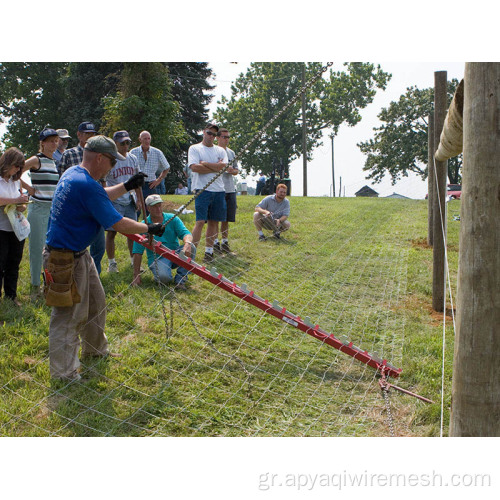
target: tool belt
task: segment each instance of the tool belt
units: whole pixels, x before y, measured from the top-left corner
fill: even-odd
[[[47,306],[64,307],[70,307],[77,303],[81,302],[81,298],[78,292],[74,278],[74,260],[86,252],[74,252],[70,250],[58,249],[47,247],[47,249],[50,253],[44,273],[44,294]]]

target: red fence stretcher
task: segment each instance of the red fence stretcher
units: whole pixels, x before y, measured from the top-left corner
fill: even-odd
[[[380,358],[376,352],[372,354],[356,346],[344,336],[339,339],[323,330],[316,324],[312,323],[309,317],[303,319],[289,312],[276,301],[271,302],[258,296],[244,284],[240,286],[224,277],[213,268],[209,270],[187,257],[183,253],[177,254],[173,251],[165,247],[159,242],[153,241],[153,245],[149,245],[148,238],[141,235],[127,234],[125,236],[151,250],[174,263],[258,308],[317,339],[322,342],[329,345],[384,374],[393,377],[398,377],[403,370],[390,365],[385,359]]]

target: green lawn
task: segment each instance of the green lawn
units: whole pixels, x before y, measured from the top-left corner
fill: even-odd
[[[8,301],[0,301],[0,387],[0,436],[389,436],[385,406],[374,370],[255,308],[196,276],[191,276],[189,290],[176,292],[169,287],[158,287],[146,271],[141,288],[131,288],[132,273],[123,237],[117,237],[119,274],[109,275],[104,257],[102,279],[108,300],[107,333],[112,350],[123,357],[81,365],[85,381],[68,385],[50,380],[48,366],[48,331],[50,311],[41,301],[30,301],[27,245],[18,290],[23,307],[15,310]],[[238,197],[238,222],[231,226],[231,244],[238,256],[218,259],[216,269],[240,285],[244,283],[261,297],[277,301],[291,312],[310,319],[338,337],[345,335],[358,346],[381,355],[403,370],[396,384],[436,401],[430,405],[391,390],[390,398],[396,436],[439,436],[440,419],[443,316],[431,313],[432,250],[425,245],[427,230],[427,207],[424,201],[388,199],[316,198],[292,198],[292,227],[283,240],[258,241],[252,222],[253,208],[259,197]],[[453,294],[456,286],[459,222],[452,219],[459,211],[459,200],[449,203],[449,261]],[[453,326],[450,317],[446,320],[445,399],[445,435],[448,427],[453,349]],[[194,214],[181,217],[190,230],[194,225]],[[167,199],[184,203],[190,197],[172,196]],[[198,262],[204,253],[200,243]]]

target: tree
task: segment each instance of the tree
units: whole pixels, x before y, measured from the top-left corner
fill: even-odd
[[[69,130],[71,136],[75,136],[78,125],[84,121],[91,121],[100,133],[103,122],[104,106],[103,98],[116,94],[120,74],[123,68],[123,63],[95,62],[77,62],[69,64],[66,76],[64,80],[64,95],[59,105],[60,112],[64,117],[64,123],[61,127]]]
[[[64,79],[68,65],[64,63],[32,63],[17,62],[0,64],[0,121],[7,124],[6,133],[3,139],[6,147],[14,146],[20,148],[28,157],[38,152],[39,132],[47,125],[58,128],[64,126],[64,115],[59,109],[59,101],[64,89]]]
[[[173,193],[179,182],[184,182],[183,170],[187,162],[187,152],[190,145],[200,142],[202,137],[201,133],[208,119],[208,106],[213,97],[209,92],[215,88],[207,82],[213,74],[207,63],[185,62],[166,63],[172,85],[171,89],[172,97],[179,105],[180,115],[186,134],[185,139],[172,147],[167,157],[171,167],[171,171],[166,179],[166,185],[167,193]]]
[[[429,88],[421,90],[416,87],[409,87],[397,102],[392,101],[388,108],[383,108],[377,117],[384,123],[379,127],[374,128],[375,134],[374,138],[364,142],[358,143],[358,147],[367,157],[363,170],[369,173],[366,178],[373,179],[376,183],[381,182],[385,175],[390,174],[393,185],[403,177],[407,177],[409,172],[413,172],[419,175],[422,179],[426,179],[428,174],[427,162],[428,158],[428,128],[427,117],[434,112],[434,88]],[[460,169],[462,164],[462,155],[448,160],[448,176],[451,183],[461,183]],[[448,100],[451,101],[459,82],[454,78],[448,85]]]
[[[303,63],[285,62],[252,63],[246,73],[240,75],[232,86],[232,94],[230,99],[223,97],[215,115],[216,119],[224,126],[231,130],[233,139],[233,147],[237,152],[275,116],[302,88],[301,74]],[[335,72],[331,69],[327,76],[318,80],[307,93],[306,121],[308,130],[307,143],[307,158],[312,160],[312,151],[321,144],[322,133],[325,128],[332,128],[332,133],[336,134],[342,122],[352,126],[359,122],[361,118],[359,111],[373,100],[377,88],[384,89],[391,75],[369,63],[344,63],[346,70]],[[247,151],[242,151],[239,158],[247,172],[260,170],[270,174],[275,160],[281,161],[287,171],[290,162],[302,155],[302,134],[300,104],[300,100],[278,119],[265,133],[258,142],[252,144]],[[305,63],[306,81],[310,80],[321,68],[322,64],[317,62]]]
[[[173,99],[171,89],[172,83],[169,77],[167,67],[162,63],[125,63],[119,78],[117,94],[103,98],[105,112],[103,118],[102,132],[111,135],[115,130],[126,129],[135,142],[141,131],[147,130],[151,133],[154,145],[168,156],[186,139],[186,133],[180,117],[180,108],[178,103]]]

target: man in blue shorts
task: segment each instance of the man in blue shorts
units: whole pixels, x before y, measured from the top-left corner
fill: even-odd
[[[214,260],[213,245],[218,229],[218,222],[226,220],[226,210],[225,191],[222,176],[220,176],[195,199],[196,222],[192,232],[194,245],[198,246],[203,228],[207,221],[207,232],[204,262],[210,262]],[[221,170],[225,168],[228,162],[227,154],[224,148],[214,145],[214,141],[219,130],[218,125],[208,123],[203,132],[203,138],[201,143],[190,146],[188,153],[188,166],[193,173],[192,178],[192,188],[194,192],[204,189],[207,184],[214,179]]]
[[[49,355],[50,373],[53,378],[71,381],[80,379],[78,354],[81,339],[81,357],[105,357],[110,355],[106,336],[104,332],[106,313],[105,294],[94,263],[86,249],[102,227],[111,227],[126,234],[139,233],[162,235],[164,230],[162,224],[144,224],[124,217],[116,211],[111,202],[127,192],[142,186],[145,174],[136,174],[126,182],[105,189],[98,181],[107,175],[118,159],[123,160],[112,139],[99,135],[90,138],[84,148],[81,165],[68,169],[61,178],[55,191],[49,221],[44,259],[46,285],[45,289],[46,303],[52,307],[49,331]]]

